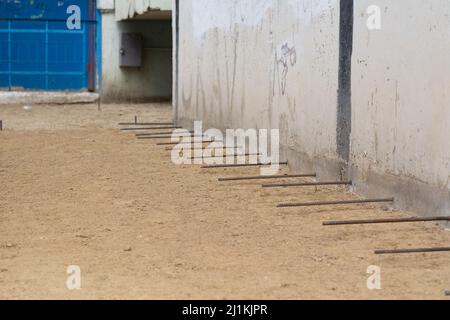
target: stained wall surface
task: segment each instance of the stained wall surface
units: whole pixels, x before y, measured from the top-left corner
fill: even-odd
[[[177,119],[188,126],[194,119],[203,120],[205,125],[220,128],[280,128],[282,149],[285,157],[291,154],[297,155],[289,159],[293,165],[321,166],[325,163],[334,163],[336,159],[336,114],[338,79],[339,33],[339,3],[335,0],[318,1],[302,0],[252,0],[246,1],[188,0],[179,2],[178,78],[175,86],[176,96],[175,111]],[[319,157],[322,161],[313,161]]]
[[[172,10],[172,6],[173,2],[172,0],[115,0],[116,14],[116,20],[125,20],[144,13],[150,10],[157,10],[168,11]]]
[[[331,176],[354,180],[354,190],[363,195],[379,197],[395,196],[395,205],[428,215],[447,214],[450,210],[450,64],[450,6],[446,0],[282,0],[219,1],[215,0],[183,0],[178,3],[178,35],[175,55],[177,62],[174,109],[177,121],[189,127],[193,120],[203,120],[206,126],[221,128],[280,128],[283,155],[295,171],[317,170],[320,180]],[[369,30],[367,21],[372,21],[374,4],[379,10],[381,30]],[[348,5],[351,11],[350,27],[343,27],[342,5]],[[346,47],[351,55],[346,71],[342,69]],[[349,81],[348,97],[341,98],[344,81]],[[352,131],[342,138],[339,133],[347,123]],[[351,43],[341,42],[346,36]]]
[[[405,207],[410,207],[430,215],[447,214],[450,210],[450,64],[448,57],[450,50],[450,6],[447,0],[399,0],[395,1],[383,0],[357,0],[355,6],[354,44],[352,74],[352,115],[351,162],[354,172],[354,179],[359,187],[369,193],[396,195],[398,203]],[[368,31],[366,9],[375,3],[381,8],[381,29]]]

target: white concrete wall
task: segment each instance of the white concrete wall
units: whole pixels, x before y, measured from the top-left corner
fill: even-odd
[[[150,10],[172,10],[172,0],[116,0],[116,20],[123,20],[131,18],[137,15],[142,14]]]
[[[339,176],[343,172],[355,182],[355,190],[363,195],[376,197],[395,196],[397,206],[428,215],[448,214],[450,207],[450,95],[448,89],[450,82],[450,6],[448,0],[355,0],[352,69],[352,95],[350,155],[346,170],[339,172],[336,138],[337,126],[337,98],[339,67],[339,0],[250,0],[246,1],[182,0],[179,5],[179,45],[177,51],[179,68],[175,82],[175,115],[180,124],[190,126],[193,120],[204,120],[207,126],[222,128],[281,128],[282,148],[295,171],[318,170],[320,180],[327,176]],[[366,10],[371,4],[381,7],[382,30],[369,31],[366,24],[368,17]],[[287,67],[283,76],[282,63],[274,61],[284,56],[282,47],[285,43],[290,52],[285,58]]]
[[[115,6],[115,1],[113,0],[97,0],[97,8],[100,10],[106,11],[107,10],[114,10]]]
[[[450,83],[450,6],[448,0],[357,0],[355,4],[353,71],[352,91],[353,95],[351,161],[355,171],[355,178],[364,189],[398,194],[398,200],[409,206],[422,204],[421,211],[431,214],[449,212],[450,186]],[[381,8],[381,30],[369,31],[366,25],[367,16],[365,12],[368,6],[376,4]]]
[[[293,164],[301,159],[303,168],[307,163],[312,166],[314,159],[320,158],[324,161],[314,161],[318,165],[336,160],[336,120],[338,56],[339,6],[336,0],[313,1],[307,0],[250,0],[246,1],[194,0],[184,0],[180,2],[180,30],[178,87],[176,113],[179,121],[188,124],[195,119],[203,119],[206,125],[221,128],[281,128],[283,151],[287,154],[294,152],[297,156],[291,158]]]

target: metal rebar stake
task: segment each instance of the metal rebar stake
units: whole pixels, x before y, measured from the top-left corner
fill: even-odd
[[[283,187],[281,188],[294,187],[301,187],[316,186],[320,186],[341,185],[350,185],[353,183],[350,181],[335,181],[333,182],[321,182],[301,183],[289,183],[269,184],[265,184],[261,186],[264,188],[276,188]]]
[[[323,222],[323,226],[329,226],[350,225],[376,224],[400,223],[420,222],[439,221],[450,221],[450,217],[428,217],[424,218],[414,217],[408,218],[398,218],[376,219],[358,220],[336,221],[331,221]]]
[[[401,249],[377,250],[376,249],[374,253],[379,255],[384,254],[393,254],[414,253],[423,253],[444,252],[450,252],[450,247],[439,247],[437,248],[419,248],[405,249]]]
[[[280,208],[291,207],[302,207],[315,206],[336,205],[353,204],[374,203],[389,202],[393,202],[395,198],[389,198],[387,199],[374,199],[356,200],[352,200],[330,201],[319,202],[301,203],[292,203],[280,204],[276,206]]]
[[[119,130],[124,131],[139,131],[150,130],[154,130],[159,129],[157,130],[168,129],[182,129],[182,127],[172,126],[158,126],[156,127],[146,127],[128,128],[122,128]]]
[[[146,140],[165,139],[171,139],[172,137],[179,138],[210,138],[208,137],[200,136],[182,135],[163,135],[157,136],[157,135],[155,136],[139,136],[136,138],[142,140]]]
[[[247,154],[241,154],[229,155],[225,154],[218,156],[215,155],[207,156],[191,157],[190,159],[210,159],[219,158],[217,159],[226,158],[231,158],[236,157],[234,158],[241,157],[259,156],[261,155],[259,154],[245,153]]]
[[[207,147],[194,147],[190,149],[193,150],[212,150],[221,149],[225,150],[234,149],[241,149],[242,151],[242,148],[238,147],[225,147],[221,148]],[[173,149],[172,147],[168,147],[164,150],[168,151],[172,151]]]
[[[158,146],[162,146],[175,145],[173,146],[180,145],[191,145],[191,146],[197,143],[198,144],[211,143],[218,142],[222,142],[220,141],[214,141],[194,140],[195,141],[187,142],[169,142],[159,143],[155,144]]]
[[[134,125],[143,126],[173,126],[174,124],[173,122],[169,122],[153,123],[138,123],[135,118],[135,122],[127,123],[120,123],[117,125],[124,126],[136,126]]]
[[[280,165],[286,165],[289,163],[287,162],[280,162],[278,163],[273,163],[265,164],[261,163],[249,164],[233,164],[213,165],[209,165],[203,166],[200,168],[207,169],[226,168],[230,168],[249,167],[261,166]]]
[[[295,178],[316,177],[316,176],[315,172],[311,174],[289,174],[283,175],[263,176],[256,176],[236,177],[224,178],[220,178],[217,180],[223,182],[230,181],[235,181],[256,180],[263,180],[276,179]]]
[[[175,133],[175,131],[170,131],[172,132],[162,132],[144,133],[138,133],[134,135],[137,137],[148,137],[153,136],[168,135],[175,136],[177,137],[184,133]],[[190,134],[194,133],[193,131],[189,131],[186,133]],[[186,134],[185,132],[184,134]]]

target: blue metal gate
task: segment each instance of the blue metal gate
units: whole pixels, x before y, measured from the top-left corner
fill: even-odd
[[[22,87],[26,89],[62,90],[95,89],[95,71],[96,17],[95,0],[0,0],[0,87]],[[79,24],[70,24],[79,20]]]

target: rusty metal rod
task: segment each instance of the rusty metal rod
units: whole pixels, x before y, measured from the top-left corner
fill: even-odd
[[[376,219],[358,220],[336,221],[331,221],[323,222],[323,226],[328,226],[351,225],[374,224],[398,223],[420,222],[437,221],[450,221],[450,217],[444,217],[427,217],[421,218],[417,217],[403,218],[396,218]]]
[[[203,166],[200,168],[206,169],[225,168],[230,168],[249,167],[261,166],[280,165],[286,165],[288,164],[287,160],[286,162],[273,163],[267,164],[260,163],[250,164],[233,164],[213,165],[209,165]]]
[[[223,178],[219,178],[218,181],[223,182],[232,181],[236,181],[257,180],[264,180],[275,179],[294,178],[315,177],[316,177],[316,174],[287,174],[285,175],[262,176],[257,176],[237,177]]]
[[[169,122],[153,123],[140,123],[134,122],[136,123],[120,123],[117,125],[124,126],[155,126],[153,125],[162,126],[171,126],[175,124],[173,122]]]
[[[268,184],[263,184],[262,187],[265,188],[276,188],[280,187],[284,188],[289,187],[301,187],[318,186],[339,185],[350,185],[353,183],[350,181],[336,181],[332,182],[321,182],[301,183],[288,183]]]
[[[183,135],[164,135],[166,136],[161,135],[159,136],[140,136],[136,138],[141,140],[164,139],[169,139],[173,137],[178,138],[185,138],[183,137],[190,138],[211,138],[207,136],[201,136]]]
[[[157,143],[156,145],[160,146],[175,145],[173,146],[180,145],[192,145],[196,143],[202,144],[205,143],[222,142],[220,141],[205,141],[201,140],[195,141],[195,140],[191,142],[171,142]]]
[[[232,149],[241,149],[242,151],[242,148],[238,147],[225,147],[221,148],[207,147],[194,147],[190,149],[193,150],[210,150],[221,149],[225,150]],[[172,151],[174,149],[171,147],[169,147],[164,150],[168,151]]]
[[[174,132],[176,131],[172,131],[170,132],[162,132],[144,133],[138,133],[134,135],[137,137],[151,136],[168,135],[172,135],[179,136],[186,133],[187,132],[181,133],[183,132],[177,133]],[[187,133],[190,134],[195,133],[192,131],[188,131]]]
[[[319,206],[332,205],[356,204],[371,203],[392,202],[394,201],[394,198],[388,198],[386,199],[372,199],[356,200],[352,200],[330,201],[321,202],[299,203],[291,203],[281,204],[277,205],[278,208],[295,207]]]
[[[172,126],[161,126],[159,127],[148,127],[126,128],[122,128],[119,130],[124,131],[139,131],[150,130],[154,130],[159,129],[157,130],[166,129],[182,129],[182,127]]]
[[[0,120],[0,131],[3,131],[3,122],[4,121]]]
[[[375,250],[374,253],[379,255],[384,254],[393,254],[414,253],[423,253],[444,252],[450,252],[450,247],[439,247],[437,248],[423,248],[403,249],[398,249],[390,250],[392,249],[386,250]]]
[[[221,158],[228,158],[237,157],[258,156],[261,154],[245,153],[247,154],[237,155],[238,154],[232,155],[228,155],[226,154],[218,156],[207,156],[193,157],[190,159],[204,159]]]

